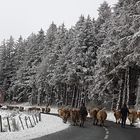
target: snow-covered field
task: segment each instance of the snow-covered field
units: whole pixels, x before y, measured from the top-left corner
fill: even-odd
[[[0,140],[28,140],[39,137],[50,134],[51,133],[52,133],[63,130],[64,129],[68,128],[69,124],[70,123],[64,124],[61,119],[61,118],[55,116],[43,114],[41,114],[41,120],[42,118],[41,122],[40,122],[36,125],[34,127],[30,128],[27,129],[27,127],[24,122],[24,125],[25,129],[23,130],[19,121],[16,122],[18,122],[19,130],[20,131],[10,132],[0,132]],[[0,115],[3,117],[6,116],[10,116],[10,112],[4,111],[0,111]],[[20,114],[23,119],[24,117],[28,115],[26,114]],[[16,115],[16,120],[18,120],[18,115]],[[56,109],[51,109],[55,112],[56,112]],[[8,122],[4,122],[5,126],[7,123]],[[6,126],[4,127],[8,129],[8,127]],[[16,114],[15,112],[14,114]],[[5,131],[7,131],[6,129]]]
[[[50,134],[55,132],[60,131],[69,127],[70,124],[68,123],[65,124],[63,123],[61,118],[55,116],[43,114],[41,114],[41,121],[36,125],[33,127],[32,127],[29,125],[30,128],[27,129],[27,127],[25,123],[24,124],[25,129],[23,130],[22,126],[21,128],[21,123],[19,121],[19,115],[20,115],[24,123],[24,120],[25,116],[30,116],[31,118],[31,114],[25,113],[21,114],[21,113],[6,111],[1,111],[0,109],[0,114],[2,117],[6,117],[8,116],[12,118],[14,115],[16,119],[16,122],[18,131],[10,132],[0,132],[0,140],[19,140],[17,139],[24,140],[28,140],[39,137]],[[108,112],[108,115],[107,120],[115,122],[115,120],[114,116],[112,112]],[[57,108],[51,108],[51,113],[57,113]],[[8,128],[6,120],[4,123],[5,127],[4,131],[8,131]],[[135,124],[137,128],[139,127],[140,129],[140,121],[139,121]],[[127,119],[127,123],[129,124],[129,122]],[[10,129],[14,129],[14,126],[13,128]],[[33,120],[32,121],[33,123]],[[12,121],[11,122],[12,124]]]

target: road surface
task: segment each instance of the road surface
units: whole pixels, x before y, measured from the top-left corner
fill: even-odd
[[[126,128],[121,128],[120,125],[118,125],[113,122],[106,121],[105,123],[105,127],[103,127],[92,125],[92,121],[89,119],[88,119],[85,124],[85,126],[86,127],[82,128],[78,126],[71,126],[68,128],[62,131],[61,131],[51,134],[39,138],[33,139],[36,140],[140,140],[140,130],[139,128],[129,127],[131,126],[126,126]]]

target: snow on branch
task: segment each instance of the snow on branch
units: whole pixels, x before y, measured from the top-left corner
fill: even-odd
[[[108,85],[113,81],[114,77],[112,79],[106,83],[104,87],[101,91],[100,93],[99,91],[99,96],[102,95],[102,94]]]

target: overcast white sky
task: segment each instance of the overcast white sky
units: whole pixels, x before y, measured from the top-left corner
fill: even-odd
[[[10,35],[12,35],[16,41],[21,34],[24,38],[25,38],[29,36],[32,32],[37,33],[42,27],[45,32],[47,30],[50,24],[51,24],[53,20],[55,24],[60,25],[65,22],[66,27],[70,27],[76,23],[78,19],[81,14],[87,16],[88,14],[92,17],[97,18],[98,14],[97,9],[98,9],[100,5],[104,0],[0,0],[0,42],[4,39],[9,39]],[[115,4],[118,0],[106,0],[110,5],[111,5]]]

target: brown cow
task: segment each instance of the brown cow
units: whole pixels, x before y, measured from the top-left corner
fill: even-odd
[[[19,111],[23,112],[24,111],[24,107],[20,106],[19,109]]]
[[[59,108],[58,110],[58,114],[62,119],[63,114],[63,110],[62,112],[63,108]]]
[[[80,109],[71,109],[70,112],[70,116],[74,126],[77,125],[78,125],[78,123],[80,118],[78,117],[80,117],[79,110]]]
[[[102,109],[98,111],[97,116],[97,120],[100,126],[104,126],[104,121],[106,120],[107,116],[107,114],[105,110],[103,109]]]
[[[50,107],[42,107],[41,110],[42,113],[50,113],[51,110]]]
[[[19,107],[17,106],[13,106],[14,108],[12,109],[16,110],[19,110]]]
[[[121,118],[121,111],[119,110],[115,110],[113,109],[115,120],[116,118],[116,124],[120,124]]]
[[[129,109],[129,113],[128,118],[130,122],[131,127],[133,124],[134,124],[137,119],[137,111],[134,109]]]
[[[45,108],[43,106],[41,109],[42,114],[43,113],[45,113]]]
[[[60,117],[61,117],[64,123],[66,123],[68,119],[70,116],[70,110],[67,108],[60,108],[59,110],[58,108],[58,113]]]
[[[14,108],[14,106],[8,105],[7,108],[9,110],[13,110]]]
[[[29,107],[28,110],[29,112],[34,111],[36,111],[36,107]]]
[[[45,113],[50,113],[50,109],[51,111],[50,107],[46,107],[45,109]]]
[[[97,120],[97,113],[98,113],[100,109],[98,108],[93,108],[89,110],[90,119],[91,117],[93,120],[93,125],[97,125],[98,121]]]
[[[41,110],[41,108],[40,107],[36,107],[35,110],[35,111],[40,112]]]
[[[140,111],[138,111],[137,113],[137,117],[140,121]]]

